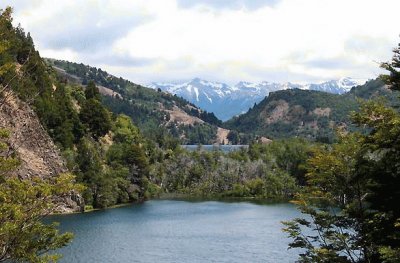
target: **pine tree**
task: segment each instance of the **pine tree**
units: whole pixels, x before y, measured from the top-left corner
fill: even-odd
[[[101,100],[101,96],[99,90],[96,86],[94,82],[95,81],[90,81],[86,87],[85,92],[85,96],[87,100],[92,99],[98,100],[99,101]]]
[[[391,89],[396,90],[400,90],[400,43],[399,43],[397,48],[394,48],[393,51],[394,54],[391,62],[387,62],[381,63],[381,67],[389,71],[389,75],[384,75],[380,77],[389,85]]]

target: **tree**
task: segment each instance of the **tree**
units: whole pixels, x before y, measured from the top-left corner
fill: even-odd
[[[0,9],[0,69],[0,109],[9,94],[11,87],[11,80],[15,79],[17,76],[15,73],[15,66],[12,62],[11,58],[8,52],[7,52],[10,47],[11,43],[7,40],[9,28],[11,24],[12,20],[11,13],[12,15],[12,10],[9,6],[4,10]],[[10,79],[6,77],[11,73],[12,77]]]
[[[341,136],[341,141],[331,146],[318,147],[314,149],[313,157],[308,160],[306,177],[307,186],[296,197],[294,203],[298,205],[301,212],[309,216],[305,218],[298,218],[292,221],[284,222],[286,226],[285,230],[293,240],[290,244],[290,248],[301,248],[306,251],[300,255],[300,262],[374,262],[376,255],[376,247],[369,242],[365,232],[367,208],[364,198],[366,191],[366,181],[356,174],[356,158],[359,151],[359,136],[355,135]]]
[[[99,101],[101,100],[101,96],[99,90],[96,86],[94,82],[95,81],[90,81],[86,87],[85,92],[85,96],[87,100],[91,99],[95,99]]]
[[[82,122],[87,128],[91,133],[96,140],[108,133],[111,128],[111,118],[109,113],[99,101],[93,98],[85,101],[81,109],[79,117]]]
[[[240,143],[240,139],[239,134],[237,131],[233,130],[232,130],[228,133],[227,138],[231,144],[235,145]]]
[[[381,67],[389,71],[389,75],[384,75],[380,77],[389,85],[391,89],[396,90],[400,90],[400,43],[399,43],[397,48],[394,48],[393,51],[394,54],[391,62],[387,62],[381,63]]]
[[[370,241],[376,245],[381,253],[381,257],[387,262],[400,262],[400,208],[398,203],[400,198],[400,115],[396,110],[389,108],[378,102],[370,102],[365,104],[361,111],[354,116],[355,122],[360,126],[367,127],[371,132],[363,137],[362,145],[357,162],[357,173],[360,178],[364,178],[368,182],[366,200],[371,211],[368,215]]]
[[[37,178],[22,179],[12,175],[12,171],[18,167],[18,159],[7,156],[8,146],[6,142],[8,135],[7,131],[0,129],[0,240],[0,262],[7,261],[55,262],[61,255],[49,255],[48,252],[66,245],[72,240],[72,233],[59,234],[56,223],[50,224],[43,223],[43,218],[47,215],[56,211],[57,207],[56,199],[68,195],[73,191],[80,190],[82,188],[74,184],[74,177],[69,174],[64,174],[57,177],[47,179]]]
[[[362,104],[359,112],[352,115],[353,122],[363,130],[363,134],[349,134],[342,136],[340,142],[327,149],[317,149],[312,158],[308,160],[307,184],[303,191],[297,195],[295,202],[303,213],[308,215],[308,218],[298,218],[289,222],[285,222],[285,230],[293,240],[289,247],[303,248],[305,252],[300,255],[300,262],[400,262],[400,208],[398,204],[400,196],[400,113],[394,109],[387,107],[383,101],[370,101]],[[392,90],[400,90],[400,47],[394,50],[392,62],[382,63],[382,67],[389,70],[390,74],[382,77]]]

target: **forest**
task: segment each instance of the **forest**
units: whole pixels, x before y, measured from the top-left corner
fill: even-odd
[[[397,108],[390,107],[400,102],[397,93],[390,92],[389,103],[379,97],[368,101],[354,100],[355,89],[339,100],[333,95],[323,97],[320,93],[293,95],[296,91],[276,93],[266,99],[270,100],[279,95],[297,105],[296,100],[307,101],[312,98],[314,104],[304,103],[311,107],[340,106],[331,118],[347,119],[351,127],[342,126],[333,131],[326,140],[301,136],[289,126],[286,139],[275,139],[267,145],[247,137],[248,149],[225,153],[216,149],[212,151],[186,151],[181,146],[180,134],[187,134],[186,143],[210,142],[220,123],[213,114],[187,108],[188,112],[207,122],[202,126],[184,126],[161,130],[159,121],[166,117],[152,107],[159,102],[168,108],[168,103],[187,105],[182,99],[146,89],[121,79],[111,78],[99,69],[96,74],[82,75],[82,85],[69,81],[57,73],[52,64],[60,66],[58,61],[46,62],[35,48],[32,37],[21,28],[12,26],[12,9],[7,7],[0,15],[0,109],[12,95],[29,104],[37,115],[41,123],[59,149],[66,163],[68,173],[50,178],[18,178],[13,173],[20,164],[18,156],[10,153],[13,147],[7,127],[0,127],[0,261],[54,262],[59,256],[47,252],[66,245],[72,240],[72,233],[59,233],[56,225],[45,224],[41,219],[56,211],[54,204],[58,197],[74,192],[80,193],[85,202],[84,210],[105,208],[124,203],[139,202],[166,195],[216,199],[223,198],[274,199],[294,202],[307,217],[284,222],[284,230],[291,239],[290,248],[302,248],[304,252],[299,255],[299,262],[400,262],[400,209],[398,205],[400,198],[400,115]],[[380,64],[389,73],[363,87],[367,90],[385,83],[394,91],[400,91],[400,44],[395,50],[392,61]],[[250,121],[241,117],[225,125],[236,126],[244,138],[246,129],[255,129],[247,123],[257,124],[257,105],[248,113]],[[98,85],[105,86],[123,95],[123,99],[101,95]],[[67,63],[68,70],[77,74],[88,69],[83,65]],[[283,127],[267,126],[279,134]],[[231,132],[231,139],[238,140],[239,133]],[[328,135],[321,133],[320,138]]]

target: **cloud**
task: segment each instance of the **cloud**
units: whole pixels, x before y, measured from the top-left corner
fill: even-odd
[[[151,65],[157,62],[157,60],[155,59],[144,58],[138,57],[134,57],[127,55],[116,54],[104,52],[100,51],[95,54],[93,54],[86,59],[88,63],[97,64],[101,64],[105,63],[108,65],[112,66],[135,67],[141,67]]]
[[[252,81],[322,81],[347,76],[366,78],[377,76],[380,71],[376,62],[391,60],[391,49],[399,42],[398,13],[400,1],[396,0],[205,0],[137,0],[133,1],[113,0],[65,1],[37,0],[33,1],[21,0],[3,0],[7,3],[15,5],[15,21],[30,31],[41,54],[81,62],[106,69],[112,73],[144,84],[155,81],[188,79],[198,77],[231,83],[241,80]]]
[[[178,6],[185,8],[191,8],[199,6],[206,6],[211,7],[217,9],[243,9],[253,10],[261,8],[267,6],[273,6],[281,0],[205,0],[201,1],[195,0],[178,0]]]
[[[68,49],[79,52],[86,51],[92,52],[94,50],[102,48],[104,49],[109,48],[115,40],[125,35],[134,27],[152,18],[141,10],[141,6],[133,4],[127,1],[71,1],[57,1],[57,5],[52,1],[17,1],[8,4],[13,4],[16,15],[16,20],[22,24],[34,36],[34,40],[38,42],[41,48],[48,49]]]

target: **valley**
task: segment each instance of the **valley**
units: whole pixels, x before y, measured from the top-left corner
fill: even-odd
[[[320,41],[308,41],[304,47],[296,38],[297,51],[268,39],[259,46],[255,40],[238,47],[239,38],[200,38],[202,32],[196,30],[182,30],[180,19],[193,19],[189,14],[196,14],[196,26],[208,25],[207,32],[213,30],[215,20],[224,19],[230,25],[216,26],[216,32],[235,32],[243,20],[255,26],[284,5],[280,2],[261,8],[245,6],[245,2],[229,7],[226,2],[218,12],[210,3],[184,4],[177,0],[137,3],[134,9],[127,1],[123,10],[113,2],[69,2],[67,6],[61,1],[51,8],[46,1],[17,4],[15,17],[11,6],[0,10],[0,262],[273,262],[394,263],[400,261],[400,212],[398,204],[400,197],[400,112],[400,44],[392,50],[392,60],[380,63],[382,74],[370,80],[346,78],[330,80],[339,75],[365,75],[361,68],[366,60],[352,58],[361,54],[361,46],[373,52],[370,46],[337,39],[337,47],[346,48],[345,59],[339,63],[335,60],[344,56],[322,56],[338,50],[330,46],[321,53],[311,51]],[[262,81],[258,84],[240,81],[234,86],[193,77],[212,72],[210,79],[247,79],[251,76],[276,76],[276,80],[288,76],[298,79],[316,79],[319,74],[328,81],[312,84],[299,84]],[[106,65],[117,72],[126,72],[153,83],[146,86],[107,72],[97,65]],[[57,14],[57,23],[51,21],[54,28],[43,35],[47,12]],[[39,30],[37,41],[18,23],[21,19]],[[178,29],[162,38],[148,38],[152,32],[162,36],[170,27]],[[193,79],[185,82],[153,82],[163,79]],[[131,10],[139,10],[144,19],[122,19],[137,15]],[[192,31],[196,32],[195,41],[185,41]],[[354,39],[366,41],[371,39],[354,35]],[[63,16],[73,9],[77,16]],[[178,46],[172,45],[176,38],[183,41]],[[161,24],[156,22],[160,17],[169,18]],[[79,63],[80,59],[94,63],[90,65]],[[275,68],[267,67],[266,63],[276,62]],[[231,52],[235,55],[229,59],[223,57]],[[63,24],[69,29],[61,35]],[[177,21],[179,25],[170,26],[171,20]],[[175,20],[165,15],[175,13]],[[330,70],[339,65],[344,70]],[[280,35],[286,32],[277,25]],[[131,37],[145,32],[142,38]],[[100,15],[92,10],[104,10]],[[267,22],[262,29],[268,31]]]

